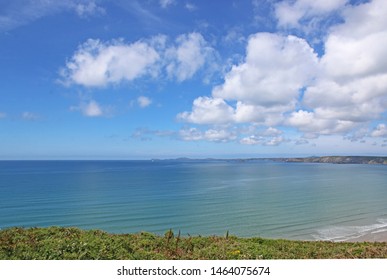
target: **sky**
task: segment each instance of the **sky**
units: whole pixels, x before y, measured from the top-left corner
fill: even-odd
[[[207,158],[343,155],[387,155],[387,0],[225,0],[219,1],[195,0],[61,0],[0,0],[0,159],[141,159],[187,157]]]

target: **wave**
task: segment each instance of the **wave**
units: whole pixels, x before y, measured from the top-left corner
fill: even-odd
[[[334,226],[317,230],[317,234],[312,235],[315,240],[332,241],[347,241],[359,238],[366,236],[370,236],[380,233],[387,232],[387,218],[381,218],[376,220],[376,223],[371,224],[362,226]]]

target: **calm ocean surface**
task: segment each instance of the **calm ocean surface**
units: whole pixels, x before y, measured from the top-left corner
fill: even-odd
[[[387,231],[387,166],[375,165],[356,165],[281,163],[266,161],[243,162],[209,161],[19,161],[0,161],[0,228],[19,226],[28,227],[57,225],[62,226],[75,226],[87,229],[101,229],[109,232],[128,233],[146,231],[162,234],[169,229],[192,235],[223,235],[228,231],[233,235],[312,240],[344,240],[372,232]]]

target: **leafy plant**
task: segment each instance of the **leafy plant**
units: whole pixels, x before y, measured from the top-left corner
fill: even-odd
[[[211,259],[215,260],[232,259],[312,259],[387,258],[387,243],[369,242],[336,242],[276,240],[259,238],[239,238],[231,235],[227,232],[225,237],[213,236],[181,236],[180,230],[176,237],[171,228],[164,236],[160,236],[145,232],[133,234],[112,234],[98,230],[83,230],[76,228],[48,227],[50,228],[8,228],[0,231],[0,259],[48,259],[62,260],[83,259],[116,259],[140,259],[144,260],[159,259]]]

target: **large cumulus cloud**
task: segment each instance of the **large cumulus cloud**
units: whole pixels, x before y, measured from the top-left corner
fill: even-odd
[[[315,14],[323,15],[338,9],[342,12],[343,22],[330,28],[324,40],[324,51],[319,57],[312,47],[302,38],[271,33],[258,33],[251,36],[248,41],[244,61],[236,65],[225,75],[223,83],[213,88],[212,95],[207,97],[200,97],[195,100],[191,111],[180,113],[178,119],[195,124],[233,124],[250,123],[264,127],[280,126],[301,132],[305,138],[315,138],[321,135],[340,135],[348,138],[349,134],[364,137],[381,137],[385,135],[385,125],[382,120],[387,108],[387,34],[387,1],[377,0],[353,6],[344,1],[332,1],[321,7],[310,2],[298,0],[291,5],[284,1],[282,8],[297,9],[300,14],[293,23],[295,27],[302,17]],[[263,142],[254,136],[239,135],[245,144],[258,143]]]

